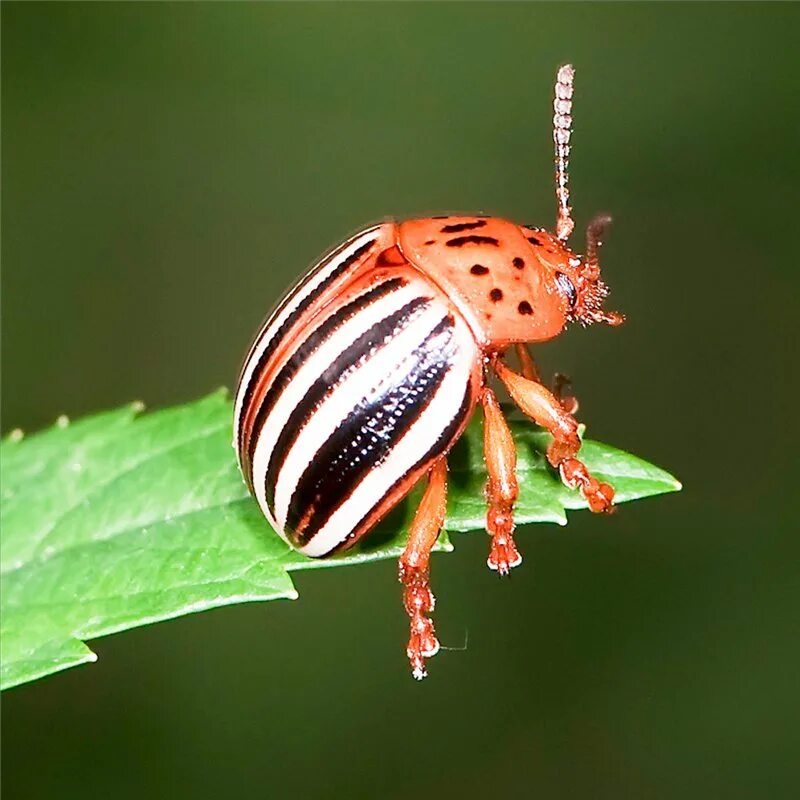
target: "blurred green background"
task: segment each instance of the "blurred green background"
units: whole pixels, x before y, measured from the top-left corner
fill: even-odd
[[[591,434],[663,465],[684,480],[685,492],[627,506],[611,519],[576,514],[567,530],[543,525],[519,533],[526,564],[503,582],[485,569],[485,536],[458,536],[456,554],[434,559],[438,630],[445,645],[468,649],[439,655],[421,686],[410,680],[403,653],[406,630],[393,563],[297,575],[300,601],[231,607],[95,641],[100,661],[11,691],[3,696],[4,784],[8,798],[415,797],[778,798],[799,796],[800,579],[797,513],[796,373],[800,140],[800,7],[796,4],[2,4],[3,428],[31,428],[139,398],[154,407],[186,401],[234,379],[249,338],[279,293],[322,251],[369,221],[468,209],[553,225],[550,87],[556,66],[569,59],[579,69],[571,185],[579,229],[600,209],[616,215],[603,258],[612,301],[630,317],[623,329],[577,329],[539,351],[543,366],[572,374]]]

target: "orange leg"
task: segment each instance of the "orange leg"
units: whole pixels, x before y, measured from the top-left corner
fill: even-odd
[[[577,398],[573,395],[564,393],[565,388],[571,387],[571,379],[567,376],[561,373],[555,373],[553,377],[553,394],[564,409],[568,414],[573,415],[578,412],[579,406]]]
[[[550,432],[554,439],[547,451],[548,461],[558,469],[565,484],[571,488],[578,488],[586,499],[591,510],[595,512],[608,512],[612,510],[614,491],[610,485],[600,482],[590,474],[584,464],[575,457],[580,449],[577,421],[567,412],[557,398],[543,386],[512,371],[499,360],[495,366],[496,372],[508,390],[512,398],[525,414]]]
[[[414,678],[420,680],[426,676],[425,659],[433,656],[439,651],[439,643],[435,635],[433,624],[428,615],[433,611],[435,600],[429,585],[429,566],[430,554],[444,522],[446,509],[447,479],[447,467],[445,459],[440,459],[431,469],[427,488],[413,520],[407,544],[399,562],[399,578],[404,587],[404,605],[410,620],[410,636],[407,651]]]
[[[542,382],[535,362],[527,346],[523,343],[516,343],[516,350],[522,374],[526,378],[533,381]]]
[[[553,379],[553,394],[568,414],[575,414],[580,406],[575,396],[564,394],[564,388],[571,386],[571,380],[567,376],[560,373],[555,373]],[[541,377],[535,362],[527,347],[524,343],[516,343],[516,350],[521,369],[522,375],[529,380],[542,383]]]
[[[484,454],[489,477],[487,483],[486,492],[488,504],[486,522],[487,531],[492,537],[490,554],[487,560],[488,567],[502,575],[507,575],[511,568],[521,563],[522,559],[513,541],[513,506],[518,496],[518,485],[516,475],[516,448],[499,403],[493,391],[486,386],[481,397],[484,415]]]

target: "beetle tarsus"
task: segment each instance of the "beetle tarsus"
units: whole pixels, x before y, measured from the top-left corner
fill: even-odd
[[[426,676],[425,659],[433,656],[439,651],[439,643],[435,634],[433,623],[429,616],[435,607],[435,598],[430,588],[429,575],[429,564],[430,554],[444,522],[446,506],[447,470],[445,459],[439,459],[431,470],[427,488],[413,520],[407,544],[399,563],[399,578],[404,587],[403,598],[404,606],[410,620],[410,635],[407,652],[414,679],[420,680]]]
[[[413,677],[419,681],[426,676],[425,659],[436,655],[440,646],[435,634],[433,623],[428,615],[433,611],[435,599],[430,589],[427,569],[423,570],[412,567],[406,567],[401,561],[400,578],[404,585],[404,605],[410,620],[410,634],[407,651]]]
[[[522,562],[522,558],[512,535],[514,528],[510,512],[503,512],[496,508],[489,508],[488,518],[497,521],[503,521],[501,525],[492,530],[491,523],[488,524],[489,532],[492,536],[492,546],[486,561],[487,566],[499,575],[508,575],[513,567],[518,567]]]
[[[597,513],[612,513],[617,509],[612,505],[615,494],[613,487],[606,483],[602,483],[590,474],[582,462],[574,458],[569,458],[562,461],[558,468],[564,484],[572,488],[578,488],[588,504],[591,511]]]

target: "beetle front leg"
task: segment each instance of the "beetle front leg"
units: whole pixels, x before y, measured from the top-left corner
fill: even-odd
[[[524,377],[533,381],[541,382],[539,371],[534,359],[525,343],[520,342],[515,345],[521,371]]]
[[[512,371],[503,362],[498,361],[495,366],[496,373],[508,390],[512,398],[524,413],[552,433],[553,441],[547,449],[547,458],[552,465],[559,469],[563,482],[571,488],[579,488],[592,512],[609,512],[613,510],[614,489],[608,484],[600,482],[590,474],[585,465],[576,457],[581,445],[578,433],[578,422],[564,408],[557,398],[543,386]]]
[[[561,373],[555,373],[553,377],[553,394],[564,409],[568,414],[573,415],[578,412],[579,406],[578,399],[572,394],[567,394],[564,392],[565,388],[571,388],[572,382],[568,376]]]
[[[573,395],[564,393],[564,388],[572,385],[569,377],[560,373],[555,373],[553,377],[553,394],[568,414],[576,414],[579,404],[577,398]],[[522,375],[529,380],[542,383],[541,377],[536,364],[526,344],[517,342],[516,349]]]
[[[414,679],[420,680],[426,676],[425,659],[433,656],[439,651],[439,643],[436,637],[433,624],[428,615],[433,611],[435,600],[429,584],[429,568],[430,554],[444,523],[446,510],[447,476],[446,459],[440,458],[431,469],[426,490],[413,520],[406,547],[399,561],[399,578],[404,587],[404,605],[410,620],[410,635],[407,651]]]
[[[486,492],[488,504],[486,522],[487,531],[492,537],[490,554],[487,560],[488,567],[502,575],[507,575],[511,568],[521,563],[522,558],[517,549],[513,537],[513,507],[518,495],[518,485],[516,475],[516,449],[512,436],[494,392],[486,386],[481,397],[484,416],[484,455],[488,473]]]

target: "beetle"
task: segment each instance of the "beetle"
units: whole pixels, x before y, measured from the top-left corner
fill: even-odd
[[[574,68],[566,64],[558,69],[553,102],[557,217],[555,233],[499,218],[469,214],[380,223],[362,230],[328,253],[289,291],[258,332],[241,369],[234,409],[234,443],[243,477],[271,526],[293,547],[309,557],[325,557],[345,549],[363,537],[426,476],[427,484],[398,567],[411,632],[406,652],[415,678],[425,677],[425,661],[440,649],[430,616],[435,603],[429,582],[429,556],[445,520],[448,454],[479,404],[484,414],[484,451],[488,474],[486,529],[491,538],[488,566],[503,575],[522,561],[514,540],[513,507],[518,495],[515,445],[488,377],[496,374],[522,412],[553,435],[546,457],[566,485],[581,492],[593,512],[611,512],[615,490],[592,476],[580,459],[576,401],[544,386],[526,345],[555,338],[569,322],[621,324],[623,315],[601,309],[607,290],[601,279],[598,254],[609,216],[599,215],[588,225],[585,255],[576,255],[566,244],[573,229],[568,182]],[[512,348],[517,354],[521,370],[511,369],[505,357]]]

